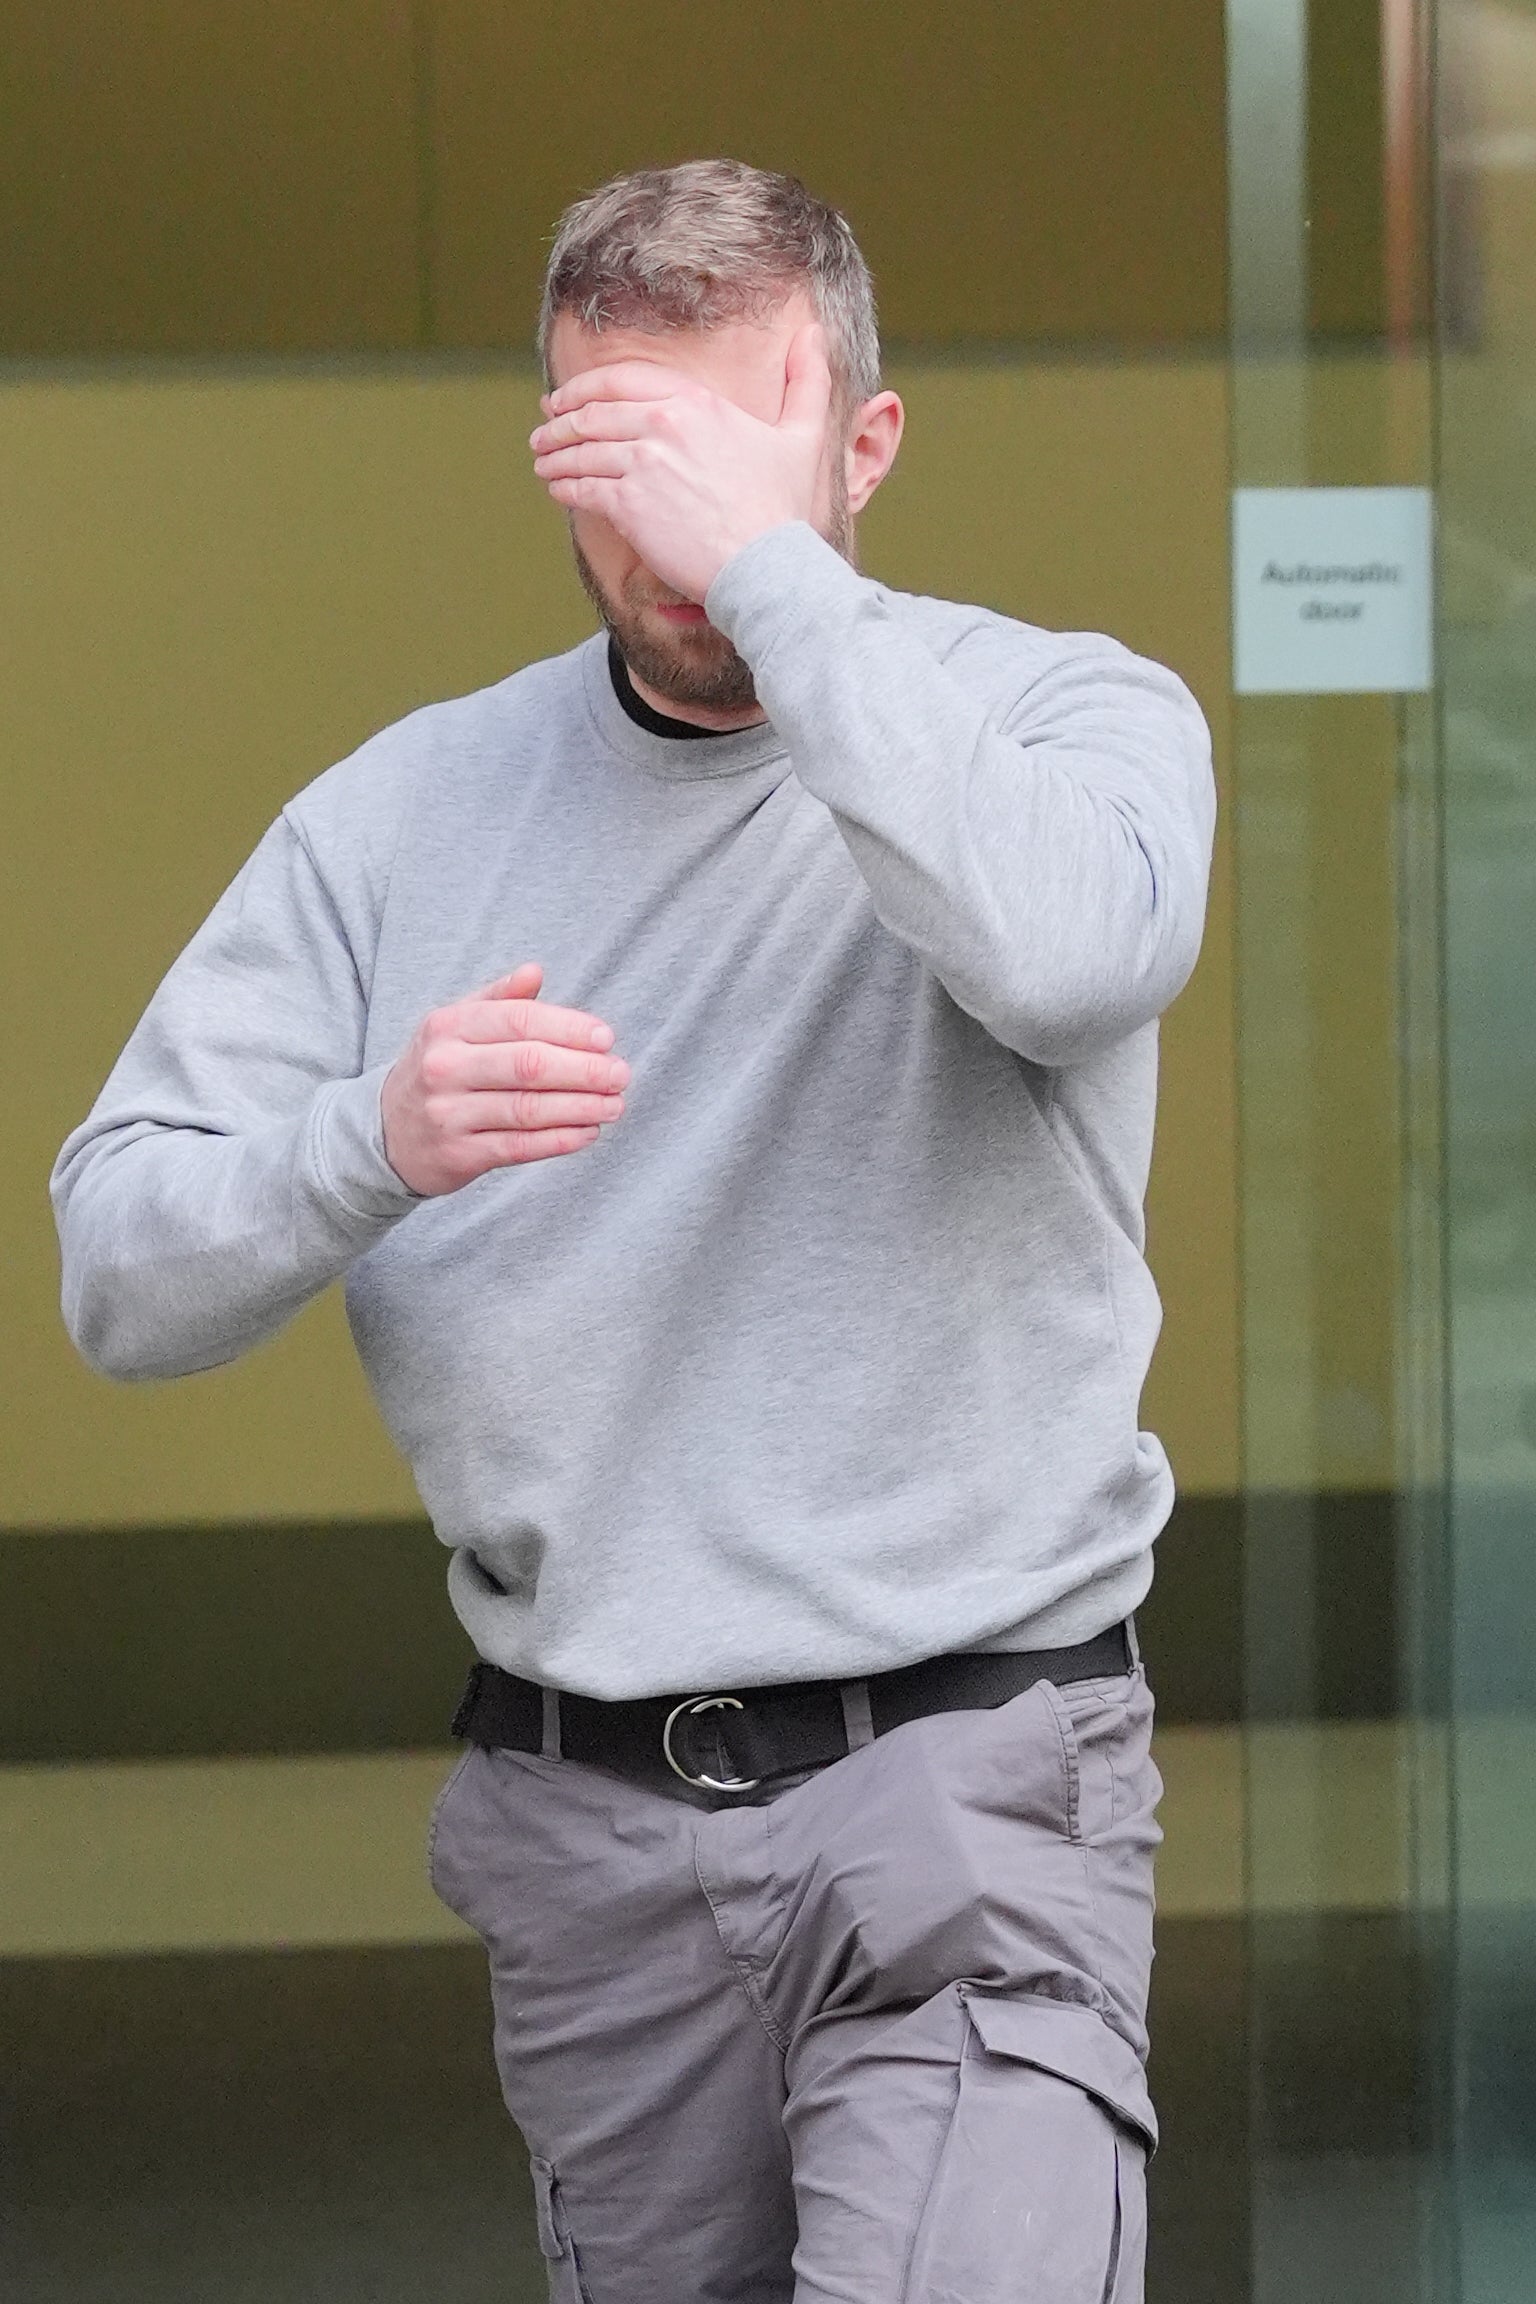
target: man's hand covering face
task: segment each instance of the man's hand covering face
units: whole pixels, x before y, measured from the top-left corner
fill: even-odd
[[[759,534],[793,521],[817,522],[825,502],[831,379],[821,327],[812,323],[799,330],[787,349],[783,406],[776,422],[765,422],[692,378],[650,360],[632,360],[581,373],[542,399],[547,421],[531,435],[536,473],[562,507],[595,515],[611,523],[661,582],[698,604],[725,563]]]

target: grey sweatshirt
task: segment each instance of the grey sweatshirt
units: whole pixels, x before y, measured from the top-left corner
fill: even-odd
[[[481,1655],[548,1684],[607,1698],[871,1671],[950,1649],[1055,1646],[1095,1634],[1142,1600],[1173,1487],[1162,1447],[1136,1421],[1160,1309],[1141,1251],[1160,1015],[1198,952],[1214,816],[1207,731],[1181,682],[1102,636],[1055,636],[981,609],[899,594],[861,576],[803,524],[759,537],[720,572],[705,607],[753,668],[768,725],[700,743],[649,733],[622,712],[599,637],[474,695],[415,712],[317,779],[282,814],[166,978],[54,1175],[69,1331],[92,1366],[121,1378],[168,1377],[232,1360],[340,1275],[361,1360],[450,1558],[451,1598]],[[444,1198],[417,1199],[384,1157],[379,1088],[423,1015],[531,959],[545,965],[544,997],[604,1018],[633,1071],[624,1114],[588,1151],[493,1173]]]

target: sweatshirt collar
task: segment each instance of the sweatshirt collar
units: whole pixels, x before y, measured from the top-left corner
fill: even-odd
[[[768,721],[746,729],[712,735],[708,741],[693,741],[655,733],[637,724],[624,711],[615,692],[609,669],[607,633],[601,631],[577,651],[589,713],[606,748],[641,770],[670,780],[696,782],[739,775],[785,758],[786,748],[780,735]]]

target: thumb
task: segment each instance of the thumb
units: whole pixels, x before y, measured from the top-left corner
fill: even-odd
[[[797,331],[786,353],[785,393],[779,424],[821,430],[825,425],[832,393],[832,378],[826,351],[826,333],[819,323],[809,323]]]
[[[533,999],[537,995],[543,979],[543,965],[531,962],[522,964],[510,974],[492,982],[472,997],[485,1000],[508,999]]]

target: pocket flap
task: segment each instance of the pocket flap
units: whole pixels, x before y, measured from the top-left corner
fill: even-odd
[[[1155,2149],[1158,2131],[1142,2065],[1132,2047],[1092,2010],[1077,2004],[1025,1996],[1003,1998],[968,1991],[964,1997],[971,2024],[987,2053],[1030,2064],[1082,2088],[1143,2137],[1149,2152]]]

